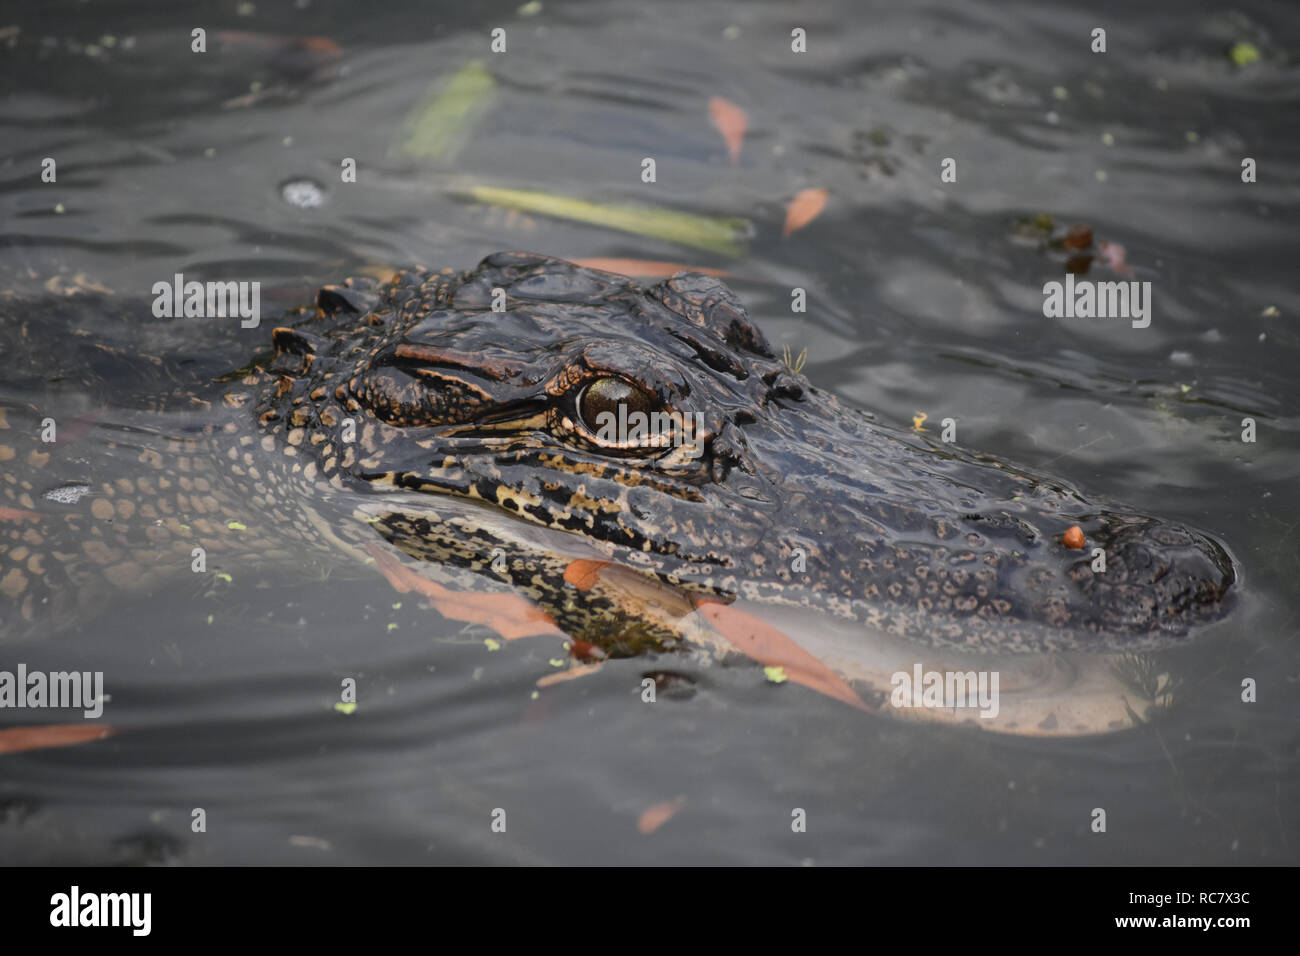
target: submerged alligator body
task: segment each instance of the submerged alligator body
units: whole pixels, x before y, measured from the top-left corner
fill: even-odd
[[[733,294],[719,280],[685,272],[652,287],[543,256],[498,253],[468,273],[402,271],[389,281],[353,280],[321,289],[315,309],[273,332],[272,351],[152,419],[144,412],[124,425],[94,461],[78,463],[38,439],[43,410],[9,392],[0,424],[0,637],[44,633],[82,620],[112,591],[155,588],[166,575],[190,571],[194,548],[204,548],[210,567],[226,562],[395,560],[435,578],[527,595],[561,631],[594,643],[626,643],[633,629],[661,646],[683,636],[666,605],[731,604],[808,609],[931,653],[954,652],[1041,656],[1059,652],[1137,653],[1173,646],[1228,611],[1236,571],[1224,547],[1198,531],[1083,496],[1057,481],[878,422],[812,385],[780,361]],[[613,568],[606,583],[574,588],[573,561]],[[629,433],[604,426],[640,412],[659,427]],[[1087,548],[1066,548],[1061,537],[1074,524],[1085,532]],[[7,315],[4,341],[33,332]],[[85,475],[80,493],[42,497]],[[1105,549],[1105,573],[1092,571],[1094,547]]]

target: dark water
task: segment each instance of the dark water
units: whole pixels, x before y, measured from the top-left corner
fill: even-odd
[[[790,684],[775,689],[746,665],[694,672],[695,694],[642,707],[636,692],[647,661],[626,661],[533,695],[559,649],[542,639],[487,649],[488,632],[444,620],[375,576],[239,575],[226,588],[178,587],[105,614],[70,636],[0,649],[0,665],[105,671],[113,739],[0,757],[0,861],[240,863],[516,862],[967,863],[1297,863],[1298,851],[1300,441],[1295,221],[1300,204],[1300,16],[1286,3],[737,4],[547,3],[532,17],[513,4],[233,4],[45,4],[7,8],[0,20],[0,272],[6,290],[60,302],[92,336],[182,358],[195,377],[239,365],[266,343],[267,327],[108,317],[169,277],[260,280],[265,310],[308,302],[316,285],[364,270],[418,263],[466,268],[496,249],[522,248],[564,257],[629,257],[721,268],[777,347],[808,348],[807,375],[889,421],[959,419],[961,443],[1064,476],[1080,488],[1204,528],[1228,544],[1243,569],[1242,601],[1230,624],[1181,654],[1192,681],[1166,719],[1122,734],[1071,741],[1038,741],[915,726],[861,715]],[[1042,283],[1063,277],[1066,256],[1016,224],[1043,214],[1122,246],[1133,278],[1153,283],[1152,324],[1043,318]],[[475,183],[749,220],[752,232],[737,256],[551,217],[494,209],[463,198]],[[429,90],[478,57],[495,77],[496,98],[440,160],[402,154],[409,116]],[[737,165],[708,117],[714,95],[745,109],[750,124]],[[785,204],[805,187],[830,191],[823,215],[786,239]],[[648,837],[635,824],[647,806],[681,797],[676,816]],[[362,689],[356,714],[335,712],[340,679],[353,676]],[[317,184],[323,202],[308,209],[285,200],[286,183]],[[1226,52],[1248,41],[1260,59],[1239,69]],[[209,53],[189,52],[193,27],[209,29]],[[790,53],[791,28],[808,30],[808,53]],[[808,290],[808,313],[790,314],[794,286]],[[1089,832],[1092,808],[1107,809],[1108,833]],[[357,159],[358,182],[339,182],[343,156]],[[488,51],[492,28],[507,29],[507,53]],[[45,156],[58,160],[58,183],[39,181]],[[808,833],[791,833],[793,807],[808,811]],[[1107,53],[1090,52],[1093,27],[1107,29]],[[939,181],[943,158],[957,158],[957,182]],[[658,161],[658,182],[640,181],[644,156]],[[507,834],[490,832],[493,809],[508,811]],[[207,833],[190,832],[194,807],[207,810]],[[1257,420],[1258,441],[1241,442],[1242,418]],[[1258,681],[1258,703],[1240,702],[1246,677]],[[1257,161],[1258,181],[1242,183],[1242,158]]]

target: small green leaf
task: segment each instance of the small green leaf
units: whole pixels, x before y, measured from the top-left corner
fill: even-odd
[[[232,577],[228,573],[222,572],[218,572],[216,575],[217,578],[224,581],[228,583],[232,583],[233,581]]]
[[[777,684],[785,682],[789,679],[782,666],[766,666],[764,670],[767,680]]]
[[[744,219],[711,217],[649,207],[600,203],[532,190],[476,186],[469,189],[470,198],[485,204],[582,222],[733,256],[744,252],[744,240],[749,231],[749,223]]]
[[[345,715],[351,715],[357,710],[357,704],[354,702],[337,702],[333,705],[335,710]]]
[[[484,641],[485,645],[489,651],[496,651],[500,649],[501,645],[498,641],[492,638],[485,638]]]
[[[418,158],[437,159],[454,152],[468,136],[474,124],[490,104],[496,93],[496,81],[481,60],[473,60],[460,69],[446,83],[434,85],[413,112],[408,122],[409,133],[398,149],[401,154]]]
[[[240,531],[247,530],[245,525],[237,521],[228,521],[227,527],[232,530]]]
[[[1243,41],[1233,45],[1229,53],[1230,58],[1237,67],[1244,67],[1261,59],[1261,55],[1258,49],[1251,43]]]

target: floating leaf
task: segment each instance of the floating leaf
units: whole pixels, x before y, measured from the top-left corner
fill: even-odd
[[[1238,67],[1244,67],[1261,59],[1261,55],[1258,49],[1251,43],[1243,41],[1233,45],[1229,52],[1230,60]]]
[[[335,710],[345,715],[352,715],[357,710],[357,704],[354,702],[337,702],[333,705]]]
[[[646,835],[653,833],[677,814],[686,801],[685,796],[679,796],[669,800],[654,804],[641,813],[638,819],[637,828],[640,833]]]
[[[0,754],[11,753],[73,745],[104,738],[114,733],[114,729],[106,725],[85,723],[83,724],[31,726],[0,730]]]
[[[711,601],[700,601],[697,606],[700,613],[735,647],[747,656],[765,666],[780,667],[788,679],[861,710],[869,709],[841,676],[798,645],[793,639],[772,625],[737,608]]]
[[[458,147],[468,136],[474,124],[492,102],[496,92],[496,82],[481,60],[474,60],[462,67],[444,84],[435,84],[412,113],[408,122],[409,134],[397,149],[401,154],[424,159],[437,159],[454,152],[453,145]]]
[[[1099,258],[1104,262],[1117,274],[1127,276],[1133,273],[1126,263],[1126,248],[1120,244],[1103,240],[1098,242]]]
[[[709,112],[712,123],[722,135],[726,143],[732,165],[738,162],[748,121],[746,112],[731,102],[721,97],[712,97],[709,102]]]
[[[491,205],[587,223],[733,256],[740,255],[744,251],[743,241],[749,230],[749,224],[743,219],[710,217],[639,206],[595,203],[585,200],[537,191],[481,186],[469,188],[468,195],[476,201]]]
[[[579,666],[546,675],[536,681],[536,687],[543,688],[562,682],[576,679],[596,673],[603,667],[602,662],[588,665]]]
[[[605,562],[586,559],[575,559],[566,567],[563,577],[566,582],[581,591],[586,591],[590,589],[598,582],[600,569],[609,566],[609,562]]]
[[[1092,229],[1086,225],[1075,225],[1070,228],[1063,240],[1064,248],[1068,250],[1079,250],[1087,248],[1092,244],[1093,238]]]
[[[450,619],[488,626],[507,639],[541,635],[563,635],[546,613],[534,603],[517,594],[494,592],[455,592],[421,576],[375,545],[369,545],[366,549],[376,566],[398,593],[416,592],[429,598],[440,614]]]
[[[782,666],[767,666],[763,670],[768,681],[775,683],[783,683],[789,679]]]
[[[823,188],[809,188],[800,191],[792,200],[788,206],[783,235],[787,237],[808,224],[823,211],[829,195],[828,190]]]

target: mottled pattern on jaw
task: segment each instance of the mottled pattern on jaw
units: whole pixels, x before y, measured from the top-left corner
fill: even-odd
[[[1234,568],[1226,552],[1208,537],[1111,504],[1090,501],[1056,481],[874,422],[814,387],[779,362],[735,295],[718,280],[686,273],[646,290],[625,278],[538,256],[499,253],[466,274],[400,272],[389,283],[349,282],[322,290],[316,319],[276,332],[277,355],[260,381],[255,413],[268,449],[285,448],[296,477],[339,487],[401,488],[478,500],[522,520],[581,536],[618,561],[699,590],[768,602],[813,605],[928,644],[1020,650],[1068,647],[1137,649],[1162,646],[1226,612]],[[701,455],[695,459],[602,447],[576,425],[576,398],[585,384],[603,375],[624,378],[673,411],[701,421]],[[1105,576],[1090,571],[1091,552],[1065,549],[1059,536],[1074,523],[1109,554]],[[503,311],[493,311],[495,289],[504,290]]]

